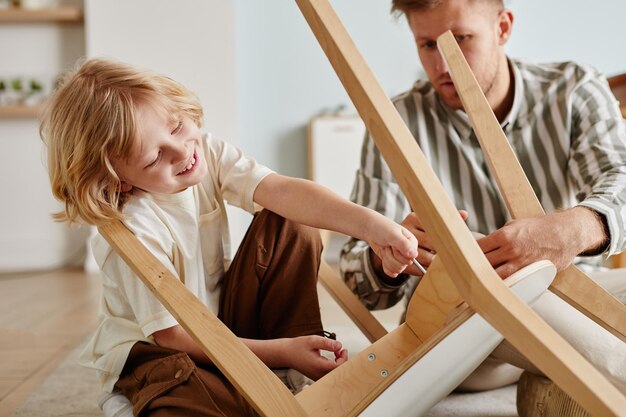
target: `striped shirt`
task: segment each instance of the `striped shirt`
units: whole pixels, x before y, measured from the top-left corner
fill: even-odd
[[[579,205],[590,207],[606,217],[611,243],[604,254],[611,255],[626,249],[624,226],[626,219],[626,129],[616,100],[611,92],[604,76],[594,69],[569,62],[539,65],[510,60],[515,88],[511,110],[501,125],[545,211],[550,212]],[[409,91],[394,98],[393,102],[439,179],[457,207],[470,213],[467,223],[470,230],[487,234],[497,229],[510,219],[504,201],[490,172],[479,144],[465,112],[448,108],[442,102],[429,82],[420,80]],[[400,222],[410,213],[410,206],[370,136],[366,135],[362,149],[361,161],[352,193],[352,200]],[[386,308],[395,304],[403,295],[412,293],[412,280],[400,286],[387,285],[376,277],[370,264],[367,242],[350,239],[343,248],[340,263],[344,280],[369,308]],[[601,261],[601,256],[575,259],[579,266],[597,268]]]

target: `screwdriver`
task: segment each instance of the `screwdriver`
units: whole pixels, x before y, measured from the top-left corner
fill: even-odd
[[[414,257],[412,260],[413,263],[422,273],[424,275],[426,274],[426,270]]]

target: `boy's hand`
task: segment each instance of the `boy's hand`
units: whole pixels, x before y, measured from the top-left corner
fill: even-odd
[[[319,336],[313,335],[311,336],[302,336],[293,338],[285,339],[284,351],[287,360],[288,366],[297,370],[313,380],[317,380],[349,359],[347,350],[342,349],[342,345],[339,341]],[[334,359],[327,358],[321,354],[321,351],[327,351],[333,353]]]
[[[371,234],[372,238],[368,242],[373,251],[380,259],[382,268],[385,274],[391,277],[395,277],[406,269],[418,255],[418,242],[415,236],[408,230],[402,226],[381,215],[370,225]]]
[[[403,272],[418,276],[422,275],[421,271],[415,266],[410,263],[414,257],[425,269],[429,267],[435,254],[434,248],[415,213],[411,213],[401,222],[403,236],[409,235],[415,238],[415,245],[419,240],[419,252],[412,258],[399,249],[385,247],[370,241],[369,243],[373,253],[371,256],[371,263],[377,275],[381,276],[383,273],[390,277],[394,277]],[[458,210],[464,221],[468,218],[468,213],[464,210]],[[405,243],[413,244],[413,240],[407,240]],[[404,243],[400,240],[400,244]]]

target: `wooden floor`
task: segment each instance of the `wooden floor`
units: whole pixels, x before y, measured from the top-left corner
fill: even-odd
[[[95,328],[98,306],[99,283],[96,276],[87,274],[80,270],[60,270],[62,271],[12,274],[0,274],[0,417],[8,417],[43,381],[50,372],[55,369],[62,359]]]

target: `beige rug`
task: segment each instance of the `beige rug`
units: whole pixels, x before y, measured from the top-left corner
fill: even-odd
[[[11,417],[102,417],[103,415],[97,404],[99,393],[99,384],[93,371],[78,365],[77,359],[83,344],[72,351],[64,361],[46,378],[41,386],[28,398],[26,402],[13,413]]]
[[[11,417],[104,417],[97,404],[100,391],[94,371],[78,365],[77,359],[83,345],[73,350],[57,369],[50,374],[43,383]],[[496,390],[471,394],[453,394],[442,401],[427,413],[424,417],[517,417],[515,402],[516,392],[515,385]],[[341,341],[351,354],[355,354],[369,345],[367,339],[355,328],[353,322],[320,286],[320,304],[323,321],[327,329],[337,333]],[[403,307],[399,305],[392,309],[374,312],[379,321],[390,330],[396,326]]]
[[[97,399],[99,395],[99,387],[94,372],[77,364],[77,359],[82,345],[75,349],[29,398],[20,408],[13,413],[11,417],[102,417],[103,415],[97,406]],[[465,394],[453,394],[445,399],[428,412],[424,417],[516,417],[515,398],[515,385],[481,393]]]

